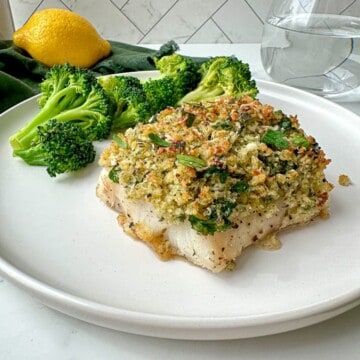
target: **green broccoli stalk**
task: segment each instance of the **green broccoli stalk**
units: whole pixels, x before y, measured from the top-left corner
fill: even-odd
[[[184,96],[179,102],[179,104],[190,102],[199,102],[205,100],[211,100],[219,96],[225,95],[237,98],[247,95],[254,97],[256,96],[258,92],[255,81],[251,79],[251,73],[248,64],[243,63],[234,57],[215,57],[202,64],[200,68],[201,80],[197,88]]]
[[[44,126],[40,126],[36,129],[38,137],[38,143],[27,149],[14,150],[14,155],[21,158],[29,165],[42,166],[46,166],[48,174],[53,177],[59,174],[75,171],[87,166],[88,164],[93,162],[95,158],[95,151],[92,142],[88,138],[86,133],[80,126],[73,122],[60,122],[56,120],[49,120]]]
[[[74,121],[80,125],[92,140],[106,138],[109,134],[112,120],[110,101],[108,97],[93,75],[89,71],[72,67],[68,65],[57,65],[50,69],[41,85],[41,96],[39,100],[40,112],[21,129],[10,137],[10,144],[14,150],[27,149],[37,142],[38,136],[37,128],[45,124],[51,119],[56,119],[61,122]]]
[[[64,122],[73,121],[79,125],[86,133],[90,140],[98,140],[105,139],[109,136],[112,123],[112,118],[111,114],[112,112],[109,99],[100,85],[96,81],[91,87],[91,89],[83,103],[75,108],[62,112],[53,118],[59,121]]]
[[[135,125],[139,122],[146,122],[152,115],[149,105],[147,101],[145,92],[142,85],[138,79],[130,76],[113,76],[100,79],[100,83],[111,98],[116,108],[112,126],[112,131],[119,131]]]

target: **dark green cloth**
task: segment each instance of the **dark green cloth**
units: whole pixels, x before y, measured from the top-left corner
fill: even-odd
[[[48,68],[39,62],[33,59],[24,51],[14,46],[11,41],[0,41],[0,113],[21,101],[38,93],[39,89],[39,84],[42,80]],[[161,56],[173,53],[178,48],[175,42],[171,41],[162,46],[158,51],[144,47],[136,46],[118,42],[111,42],[112,52],[109,57],[97,63],[91,70],[97,74],[104,74],[118,73],[131,71],[154,70],[152,58],[155,56]],[[194,58],[195,61],[203,61],[203,58]]]

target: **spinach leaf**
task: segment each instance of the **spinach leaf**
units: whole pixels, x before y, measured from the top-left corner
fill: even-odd
[[[280,122],[279,125],[280,129],[284,131],[288,130],[292,128],[292,124],[290,119],[288,117],[284,117]]]
[[[213,235],[217,230],[216,222],[212,220],[204,220],[192,215],[189,216],[189,221],[193,229],[200,233],[204,235]]]
[[[240,180],[234,184],[231,188],[231,191],[238,193],[242,193],[248,191],[249,187],[249,184],[244,180]]]
[[[229,177],[229,173],[226,170],[219,167],[213,165],[212,167],[211,165],[208,169],[204,171],[203,175],[206,177],[210,176],[214,174],[218,174],[219,178],[219,179],[222,184],[226,182],[227,178]]]
[[[224,220],[227,220],[229,218],[233,211],[236,206],[236,204],[237,203],[226,200],[221,204],[220,209],[220,211],[222,216]]]
[[[114,166],[109,172],[108,175],[109,179],[115,183],[119,183],[119,173],[121,170],[118,166]]]
[[[269,129],[264,135],[262,138],[262,142],[266,144],[270,147],[277,150],[281,150],[285,149],[289,147],[289,143],[282,132],[277,130],[273,130]]]

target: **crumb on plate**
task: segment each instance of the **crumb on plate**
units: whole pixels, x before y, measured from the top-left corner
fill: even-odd
[[[340,174],[342,175],[339,175],[338,181],[339,185],[343,186],[347,186],[351,185],[351,179],[349,178],[350,177],[344,174]]]

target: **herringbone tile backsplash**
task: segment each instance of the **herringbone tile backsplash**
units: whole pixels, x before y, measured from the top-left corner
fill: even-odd
[[[162,43],[172,38],[179,43],[219,43],[260,42],[263,23],[272,0],[121,0],[9,0],[16,29],[22,26],[33,12],[39,9],[53,7],[70,9],[84,16],[93,23],[102,36],[109,39],[133,43]]]

